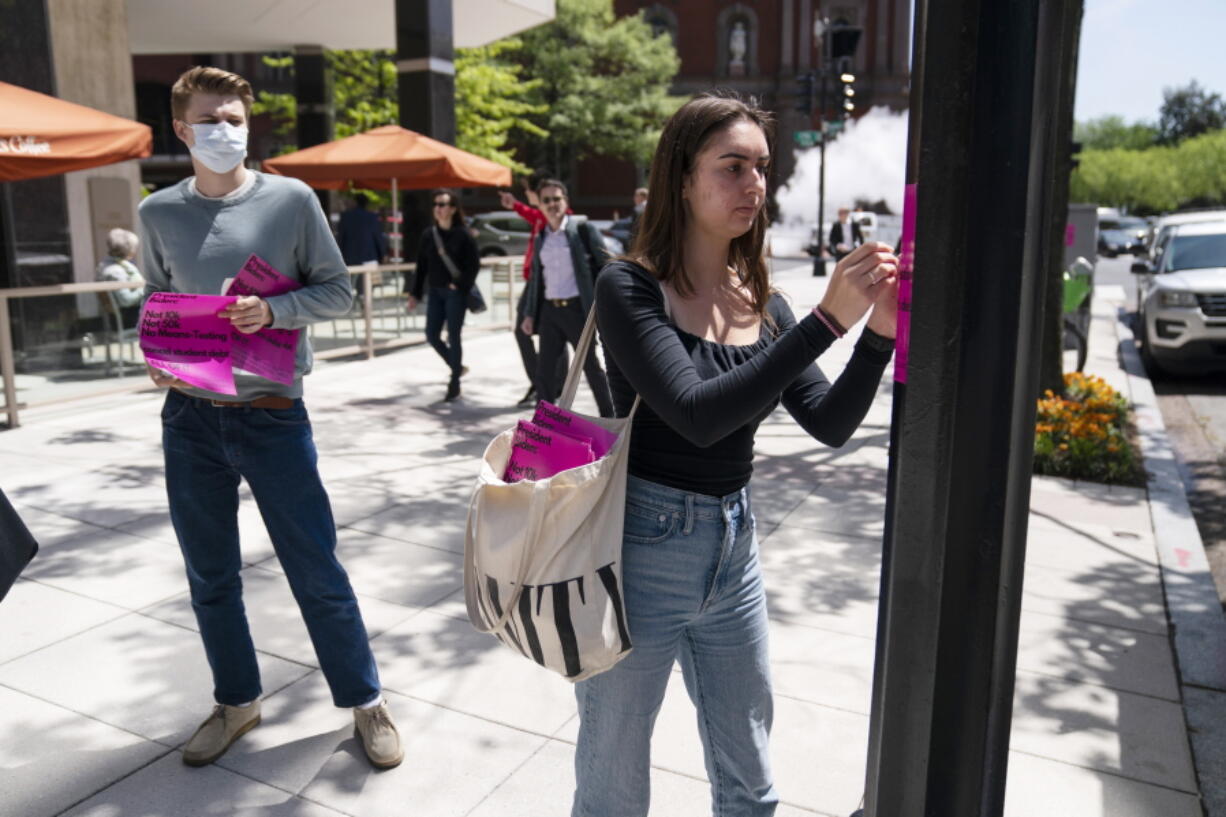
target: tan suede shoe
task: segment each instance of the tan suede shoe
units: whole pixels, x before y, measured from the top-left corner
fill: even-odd
[[[182,755],[183,762],[190,766],[202,766],[210,764],[223,755],[232,743],[248,731],[260,723],[260,704],[258,700],[246,707],[240,707],[218,704],[210,715],[199,727],[184,747]]]
[[[373,766],[384,769],[396,767],[402,762],[404,755],[399,734],[390,716],[386,701],[379,705],[366,709],[354,708],[355,735],[362,744],[367,757]]]

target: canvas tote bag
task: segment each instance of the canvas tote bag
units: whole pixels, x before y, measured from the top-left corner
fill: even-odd
[[[513,650],[575,682],[609,669],[632,649],[623,604],[621,557],[630,430],[638,402],[637,396],[628,418],[608,418],[576,415],[620,435],[607,454],[594,462],[542,480],[507,483],[502,479],[511,453],[515,426],[500,433],[487,447],[470,504],[465,541],[465,592],[469,619],[478,630],[493,634]],[[586,357],[595,337],[595,308],[589,313],[557,406],[570,411]]]

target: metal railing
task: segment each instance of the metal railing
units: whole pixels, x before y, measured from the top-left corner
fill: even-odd
[[[321,360],[357,356],[371,359],[379,351],[424,343],[424,333],[416,327],[415,313],[406,313],[402,291],[404,278],[416,270],[414,263],[348,267],[351,276],[362,276],[359,295],[360,313],[333,320],[330,333],[320,330],[320,323],[312,327],[311,338],[319,346],[314,357]],[[145,379],[136,379],[124,385],[29,403],[19,402],[10,302],[25,299],[104,293],[125,289],[143,288],[144,284],[117,281],[83,282],[0,289],[0,378],[3,382],[4,405],[0,408],[7,416],[9,428],[20,425],[20,410],[65,402],[82,397],[135,390],[149,386]],[[514,323],[517,290],[522,284],[522,256],[496,256],[482,259],[482,274],[479,278],[488,306],[487,313],[473,318],[469,324],[476,330],[506,329]],[[353,342],[336,345],[342,335],[337,323],[347,319],[351,322]],[[122,372],[123,338],[122,327],[117,326],[116,331]],[[106,351],[109,359],[111,343],[108,339]],[[390,295],[385,292],[389,285],[393,289]],[[405,331],[405,321],[412,325]]]

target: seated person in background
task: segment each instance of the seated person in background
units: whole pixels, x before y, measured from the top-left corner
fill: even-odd
[[[131,322],[129,312],[139,305],[143,296],[144,279],[132,261],[138,251],[139,245],[138,236],[132,232],[121,228],[117,228],[110,231],[107,236],[107,256],[98,264],[95,281],[123,281],[141,285],[137,287],[117,290],[106,293],[120,308],[126,323]]]

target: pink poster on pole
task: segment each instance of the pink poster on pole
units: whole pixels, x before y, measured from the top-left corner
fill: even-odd
[[[140,346],[149,365],[173,374],[184,382],[202,389],[223,394],[236,394],[231,363],[231,325],[229,320],[216,317],[218,313],[237,299],[229,296],[212,296],[157,291],[148,298],[142,310],[140,321]]]
[[[232,358],[233,366],[265,378],[288,385],[294,382],[296,352],[301,330],[265,328],[253,334],[233,333]],[[226,295],[237,296],[256,295],[265,298],[286,293],[301,288],[301,284],[281,274],[257,255],[252,254],[226,291]]]
[[[916,223],[917,184],[913,183],[905,187],[902,231],[899,246],[899,267],[900,279],[894,378],[896,382],[905,384],[907,380],[907,372],[915,246]]]

